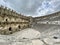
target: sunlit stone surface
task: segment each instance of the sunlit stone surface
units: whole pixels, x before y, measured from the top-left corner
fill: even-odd
[[[59,26],[55,26],[57,27],[53,28],[53,30],[48,30],[46,29],[46,31],[43,31],[43,29],[40,33],[39,29],[37,32],[36,29],[32,29],[32,28],[25,29],[23,30],[10,35],[0,35],[0,41],[1,39],[0,44],[1,45],[60,45],[60,35],[59,37],[60,33],[59,34],[60,30],[58,29],[54,29]],[[53,26],[52,25],[52,27],[53,27]],[[34,33],[33,34],[33,32],[34,32]],[[23,37],[23,35],[24,35],[24,36]],[[45,30],[45,29],[44,29],[44,30]]]
[[[44,43],[40,40],[32,40],[32,44],[35,45],[43,45]]]
[[[19,34],[19,36],[17,35],[19,38],[24,39],[24,38],[27,38],[28,39],[40,38],[41,35],[39,31],[33,29],[25,29],[25,31],[24,31],[21,34]],[[20,33],[20,32],[19,33]]]
[[[50,15],[48,15],[41,17],[35,17],[37,18],[23,16],[20,14],[18,14],[15,12],[12,11],[14,10],[10,11],[9,10],[10,14],[9,16],[9,12],[8,14],[6,13],[4,8],[0,7],[3,9],[1,10],[0,11],[1,14],[0,19],[0,25],[1,23],[0,28],[0,45],[60,45],[60,12],[55,13]],[[8,9],[7,11],[8,12]]]

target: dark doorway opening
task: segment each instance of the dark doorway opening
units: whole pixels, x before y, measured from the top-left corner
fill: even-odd
[[[8,21],[8,19],[5,20]]]
[[[19,24],[18,28],[20,29],[21,28]]]
[[[9,27],[9,31],[12,31],[12,29],[13,28]]]
[[[59,38],[55,36],[52,38],[57,39]]]

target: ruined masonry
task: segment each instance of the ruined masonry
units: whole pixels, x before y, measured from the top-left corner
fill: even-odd
[[[25,16],[21,15],[23,14],[19,14],[15,11],[3,6],[0,6],[0,34],[3,34],[8,35],[18,31],[20,31],[26,28],[34,28],[34,29],[39,27],[40,28],[38,24],[47,24],[56,25],[60,25],[60,11],[47,15],[38,17],[34,17],[28,16],[29,17]],[[35,26],[36,26],[36,27],[35,28]]]
[[[11,34],[17,31],[19,31],[23,29],[31,27],[30,26],[30,17],[24,16],[20,14],[16,13],[16,11],[6,8],[8,7],[0,6],[0,34],[5,34],[6,35]]]

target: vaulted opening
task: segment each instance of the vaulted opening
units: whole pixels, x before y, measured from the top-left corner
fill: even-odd
[[[9,27],[9,31],[12,31],[12,29],[13,28]]]
[[[8,19],[5,20],[8,21]]]
[[[19,24],[18,28],[20,29],[21,27]]]

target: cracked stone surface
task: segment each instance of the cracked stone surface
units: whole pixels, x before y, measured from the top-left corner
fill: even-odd
[[[28,28],[18,32],[14,33],[10,35],[0,35],[0,45],[60,45],[60,26],[57,25],[42,25],[42,26],[40,25],[41,27],[37,27],[37,29],[34,28]],[[44,27],[43,27],[44,26]],[[45,31],[44,30],[45,30]]]

